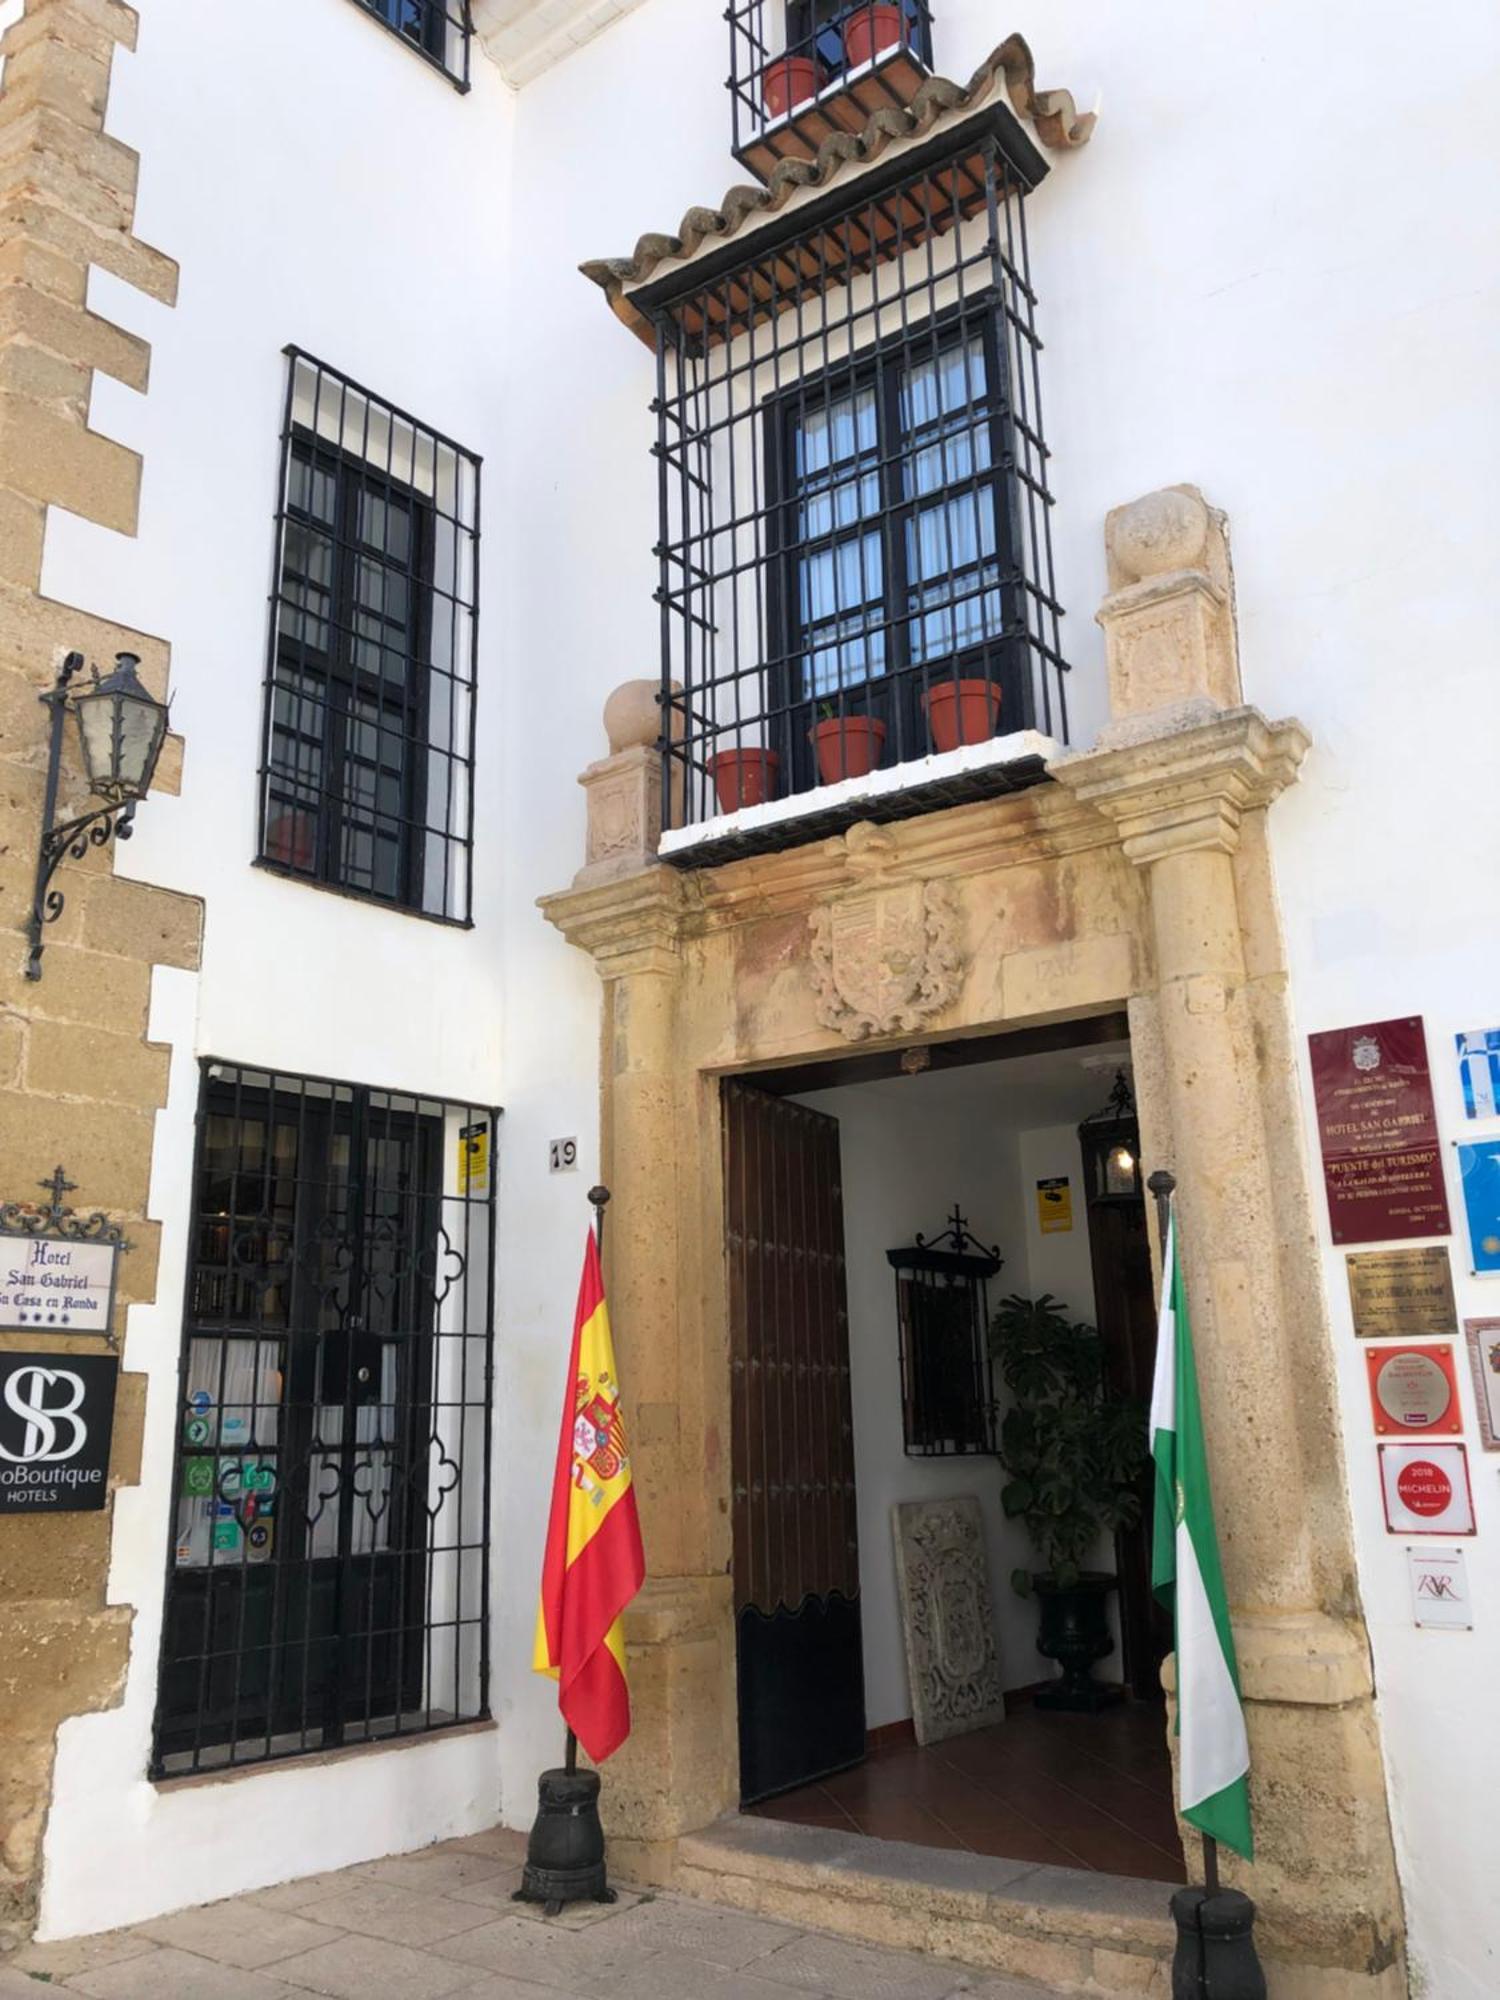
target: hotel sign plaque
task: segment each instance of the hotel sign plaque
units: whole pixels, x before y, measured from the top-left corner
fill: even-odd
[[[1449,1234],[1451,1229],[1422,1018],[1409,1017],[1310,1035],[1309,1046],[1333,1242],[1354,1243]]]
[[[1458,1324],[1448,1248],[1441,1245],[1349,1254],[1347,1259],[1348,1283],[1356,1337],[1364,1339],[1422,1336],[1457,1336]]]

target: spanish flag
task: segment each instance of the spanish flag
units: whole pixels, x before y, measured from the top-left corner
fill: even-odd
[[[630,1732],[630,1710],[621,1614],[644,1581],[645,1567],[597,1243],[590,1229],[575,1316],[568,1396],[564,1409],[544,1558],[533,1667],[559,1681],[559,1706],[568,1725],[595,1765],[612,1755]]]

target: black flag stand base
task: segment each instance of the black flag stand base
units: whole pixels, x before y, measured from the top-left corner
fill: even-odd
[[[546,1917],[557,1916],[568,1903],[585,1901],[607,1904],[616,1902],[616,1892],[607,1885],[605,1843],[598,1807],[601,1782],[598,1771],[577,1768],[577,1738],[570,1728],[566,1737],[564,1768],[544,1771],[538,1780],[539,1808],[530,1833],[521,1884],[511,1900],[543,1904]],[[611,1197],[608,1188],[595,1186],[587,1196],[595,1211],[597,1247],[602,1257],[605,1208]]]
[[[1171,1897],[1171,1909],[1179,1934],[1172,1967],[1171,2000],[1266,2000],[1267,1984],[1253,1942],[1254,1902],[1238,1890],[1195,1887],[1181,1889]]]
[[[531,1831],[521,1885],[512,1899],[543,1904],[546,1916],[556,1916],[566,1904],[581,1901],[612,1903],[617,1898],[607,1882],[604,1837],[598,1811],[600,1777],[596,1771],[575,1768],[576,1741],[569,1732],[567,1768],[544,1771],[539,1778],[539,1809]]]

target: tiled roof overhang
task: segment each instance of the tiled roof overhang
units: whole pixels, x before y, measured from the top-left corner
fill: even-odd
[[[675,234],[648,233],[639,238],[632,257],[586,261],[579,270],[603,289],[613,311],[640,339],[655,345],[650,302],[639,294],[665,263],[677,263],[685,292],[698,281],[690,266],[727,239],[758,230],[801,197],[829,189],[840,176],[872,165],[894,148],[915,158],[920,140],[952,131],[956,143],[976,112],[995,110],[1009,124],[1009,113],[1030,120],[1043,144],[1054,150],[1071,150],[1087,143],[1095,123],[1094,113],[1078,113],[1072,95],[1065,90],[1036,91],[1031,51],[1022,36],[1014,33],[994,50],[965,87],[939,76],[927,79],[907,107],[880,109],[859,133],[838,133],[826,140],[813,160],[786,160],[776,167],[765,187],[740,184],[729,188],[719,208],[690,207]]]

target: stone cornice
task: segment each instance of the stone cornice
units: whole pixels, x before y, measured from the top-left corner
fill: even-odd
[[[1057,782],[1113,823],[1128,859],[1141,866],[1173,854],[1209,849],[1232,853],[1238,845],[1243,815],[1266,807],[1294,780],[1311,741],[1303,725],[1294,718],[1270,723],[1252,706],[1215,712],[1208,703],[1193,703],[1170,715],[1112,727],[1096,750],[1062,756],[1048,769]]]
[[[571,942],[594,958],[603,976],[615,977],[634,972],[674,973],[679,969],[683,914],[687,899],[685,877],[669,867],[657,866],[619,879],[567,890],[537,900],[542,913]]]
[[[875,831],[862,821],[842,835],[697,871],[660,865],[540,898],[538,908],[569,940],[595,958],[606,977],[640,969],[676,970],[684,940],[773,918],[801,914],[877,869],[883,881],[956,879],[981,875],[1112,847],[1119,839],[1109,820],[1063,786],[1044,784],[1017,795],[929,812],[878,828],[879,862],[871,861],[868,835]]]

